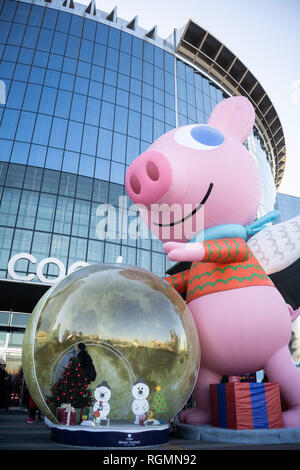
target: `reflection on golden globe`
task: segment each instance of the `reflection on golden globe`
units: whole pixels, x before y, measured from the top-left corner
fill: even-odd
[[[80,341],[85,343],[95,366],[97,374],[95,381],[88,386],[92,392],[100,382],[106,381],[111,389],[110,420],[133,420],[131,406],[133,401],[132,390],[133,385],[138,378],[142,378],[149,386],[150,392],[148,399],[150,409],[159,386],[167,405],[167,412],[163,418],[166,422],[173,418],[184,405],[191,393],[196,380],[200,361],[200,347],[195,325],[191,315],[180,295],[165,281],[147,271],[130,266],[120,265],[97,264],[79,269],[66,277],[50,289],[39,301],[32,314],[24,336],[23,349],[23,364],[25,379],[31,394],[38,407],[52,422],[56,422],[55,412],[46,404],[46,398],[51,393],[50,388],[58,378]]]

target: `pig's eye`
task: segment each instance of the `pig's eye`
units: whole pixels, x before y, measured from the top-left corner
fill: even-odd
[[[218,147],[223,144],[224,140],[224,135],[220,131],[213,127],[206,125],[197,125],[199,126],[191,125],[182,127],[176,132],[174,137],[176,142],[186,147],[201,150],[212,150]]]

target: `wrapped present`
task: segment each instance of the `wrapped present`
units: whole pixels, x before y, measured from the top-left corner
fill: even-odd
[[[69,426],[76,425],[77,414],[75,410],[71,405],[72,404],[62,404],[60,408],[57,409],[57,418],[58,420],[61,424]]]
[[[210,391],[212,414],[212,424],[215,426],[242,430],[250,429],[273,428],[282,428],[282,414],[279,384],[275,383],[237,383],[216,384],[210,385]]]

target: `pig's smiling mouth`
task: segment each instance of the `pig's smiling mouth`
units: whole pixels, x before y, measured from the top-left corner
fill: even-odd
[[[205,203],[209,197],[213,188],[213,183],[210,183],[207,191],[201,202],[196,206],[194,210],[183,218],[177,221],[169,223],[170,224],[162,224],[153,222],[153,226],[154,225],[161,227],[165,227],[166,226],[171,227],[178,224],[182,223],[189,218],[196,214],[196,213]]]

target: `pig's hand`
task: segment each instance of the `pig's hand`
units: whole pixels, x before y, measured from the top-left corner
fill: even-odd
[[[168,242],[163,245],[164,250],[167,254],[169,259],[173,261],[200,261],[203,259],[205,252],[202,242],[186,243],[172,242]]]

